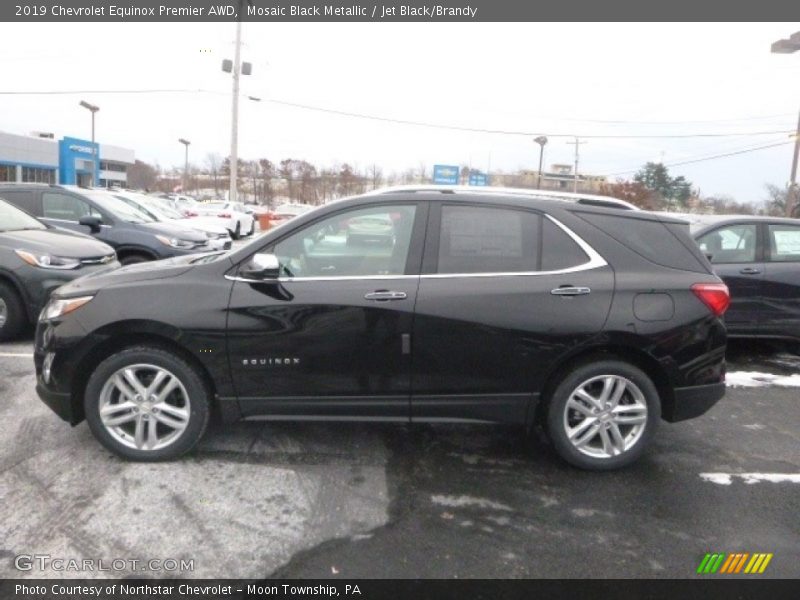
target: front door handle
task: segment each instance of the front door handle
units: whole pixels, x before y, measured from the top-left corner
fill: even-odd
[[[749,275],[754,275],[759,274],[761,273],[760,269],[755,268],[751,267],[747,267],[740,270],[740,274]]]
[[[575,286],[564,286],[551,290],[551,295],[564,296],[572,296],[585,295],[591,293],[591,289],[589,287]]]
[[[378,290],[370,293],[365,294],[364,298],[368,300],[379,301],[385,301],[402,300],[407,298],[406,292],[382,290]]]

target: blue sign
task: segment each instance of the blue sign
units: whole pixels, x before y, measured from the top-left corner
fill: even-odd
[[[447,165],[434,165],[433,172],[433,180],[434,184],[439,184],[454,185],[458,184],[459,180],[460,169],[459,166]]]
[[[471,173],[469,177],[469,186],[488,186],[489,184],[488,175],[483,173]]]
[[[96,186],[99,179],[99,144],[93,144],[89,141],[68,137],[64,137],[59,143],[59,183],[71,185],[84,183],[90,175]]]

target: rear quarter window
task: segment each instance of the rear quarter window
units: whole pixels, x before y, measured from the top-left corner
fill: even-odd
[[[699,252],[689,234],[688,226],[684,227],[653,220],[605,214],[587,213],[579,213],[578,216],[597,227],[623,245],[653,263],[670,268],[704,273],[709,271],[697,256]],[[680,234],[685,240],[678,239]]]

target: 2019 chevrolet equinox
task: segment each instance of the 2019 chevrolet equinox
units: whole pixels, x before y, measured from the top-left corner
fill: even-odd
[[[422,188],[382,192],[334,202],[305,214],[230,253],[176,258],[85,277],[59,289],[41,315],[36,334],[35,359],[39,396],[64,419],[75,425],[85,418],[98,441],[125,458],[148,461],[170,459],[190,450],[202,436],[213,410],[226,422],[241,419],[364,419],[404,422],[491,422],[544,427],[561,458],[585,469],[613,469],[629,464],[641,455],[662,420],[673,422],[702,415],[724,395],[727,289],[692,240],[685,223],[591,198],[554,199],[528,192],[440,190]],[[353,223],[381,222],[381,236],[351,236]]]

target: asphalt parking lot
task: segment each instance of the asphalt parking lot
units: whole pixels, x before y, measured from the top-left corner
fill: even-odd
[[[518,431],[478,426],[399,426],[360,424],[242,423],[210,432],[195,452],[176,463],[135,465],[116,458],[94,441],[85,423],[71,429],[36,399],[30,339],[0,346],[0,506],[0,577],[76,577],[87,573],[15,569],[14,556],[41,553],[56,558],[193,560],[193,570],[166,573],[171,576],[286,577],[691,577],[706,552],[770,552],[775,555],[763,577],[797,577],[800,573],[800,403],[796,388],[770,385],[756,376],[756,387],[736,387],[703,419],[661,427],[655,445],[641,462],[623,472],[596,474],[577,471],[562,464],[542,439],[525,439]],[[780,348],[733,346],[731,369],[786,375],[800,364],[800,359]],[[88,576],[130,575],[127,568]],[[164,573],[137,572],[137,576],[158,576]]]

